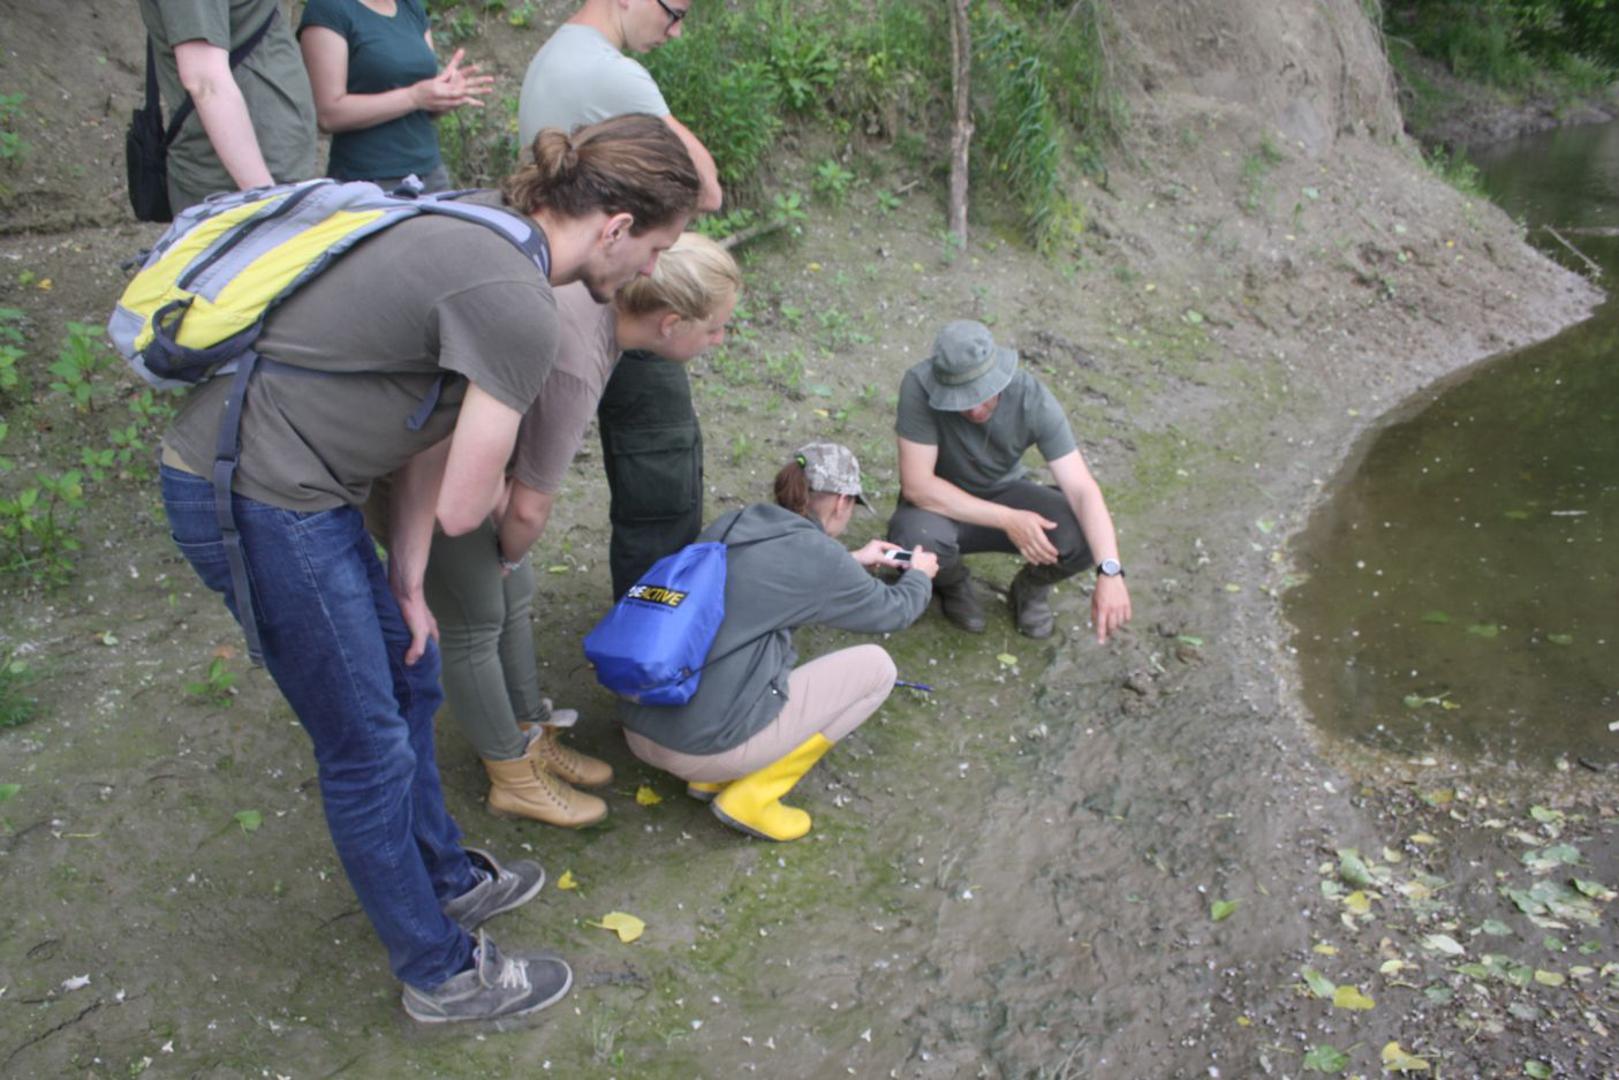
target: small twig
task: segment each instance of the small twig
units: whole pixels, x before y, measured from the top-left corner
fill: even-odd
[[[1581,260],[1589,267],[1593,278],[1600,278],[1603,274],[1602,267],[1587,256],[1568,240],[1555,228],[1549,224],[1542,226],[1550,235]]]
[[[758,223],[741,230],[719,241],[720,247],[729,250],[785,227],[787,223],[786,218],[779,218],[774,220]]]

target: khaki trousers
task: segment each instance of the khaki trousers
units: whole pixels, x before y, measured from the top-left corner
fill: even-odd
[[[630,749],[638,759],[689,782],[718,782],[736,780],[782,758],[816,733],[835,743],[860,726],[886,700],[894,686],[897,670],[887,651],[877,644],[863,644],[831,653],[795,667],[788,677],[789,696],[776,718],[748,740],[724,752],[711,755],[690,755],[673,751],[632,731],[624,732]]]

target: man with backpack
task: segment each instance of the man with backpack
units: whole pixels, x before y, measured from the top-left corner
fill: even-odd
[[[192,349],[213,349],[236,373],[207,379],[191,392],[163,441],[162,491],[172,536],[203,582],[223,597],[312,740],[326,820],[343,867],[402,984],[405,1012],[424,1024],[525,1015],[561,999],[572,983],[568,964],[545,952],[500,953],[480,924],[529,900],[544,883],[543,869],[528,860],[503,866],[492,855],[460,847],[460,831],[446,810],[434,754],[433,717],[442,701],[435,624],[424,600],[423,575],[434,523],[456,536],[484,523],[500,496],[519,424],[551,369],[559,331],[552,286],[578,280],[603,300],[654,262],[679,235],[697,199],[699,179],[681,142],[656,117],[626,116],[573,132],[545,131],[535,141],[535,159],[508,179],[502,192],[473,197],[492,213],[481,223],[438,212],[410,213],[346,250],[321,247],[325,236],[368,215],[316,210],[325,191],[381,200],[375,187],[315,181],[227,200],[179,218],[126,291],[110,329],[122,348],[131,320],[146,322],[130,347],[152,371]],[[359,511],[374,481],[392,474],[393,491],[388,564],[381,564]],[[254,309],[242,274],[287,272],[298,240],[312,237],[300,263],[268,311]],[[207,328],[222,312],[250,325],[232,341],[187,338],[190,319]],[[268,266],[250,259],[262,247]]]
[[[280,11],[280,0],[139,0],[141,17],[149,35],[162,101],[168,104],[166,128],[185,106],[188,113],[167,148],[169,209],[176,214],[216,192],[250,188],[307,178],[315,174],[316,116],[309,81],[297,43]]]
[[[702,526],[703,500],[702,438],[686,369],[644,352],[624,352],[598,405],[598,424],[610,494],[611,533],[609,559],[614,598],[621,596],[658,559],[694,541]],[[526,146],[541,127],[570,128],[635,110],[659,116],[688,148],[703,183],[698,211],[716,211],[723,201],[715,164],[707,149],[670,111],[654,80],[642,65],[622,52],[645,53],[680,35],[692,0],[588,0],[537,52],[526,73],[519,103],[519,131]]]

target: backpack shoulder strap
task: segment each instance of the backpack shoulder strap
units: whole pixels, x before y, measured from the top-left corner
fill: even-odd
[[[551,261],[548,241],[543,231],[526,218],[502,208],[460,201],[466,190],[412,198],[408,196],[390,196],[414,204],[421,212],[439,214],[481,224],[505,238],[533,262],[543,276],[549,278]]]

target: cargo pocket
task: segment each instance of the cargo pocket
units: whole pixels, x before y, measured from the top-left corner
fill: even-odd
[[[612,493],[611,519],[628,523],[676,518],[689,514],[700,505],[702,474],[702,439],[696,423],[663,426],[623,428],[603,432],[606,466]]]

